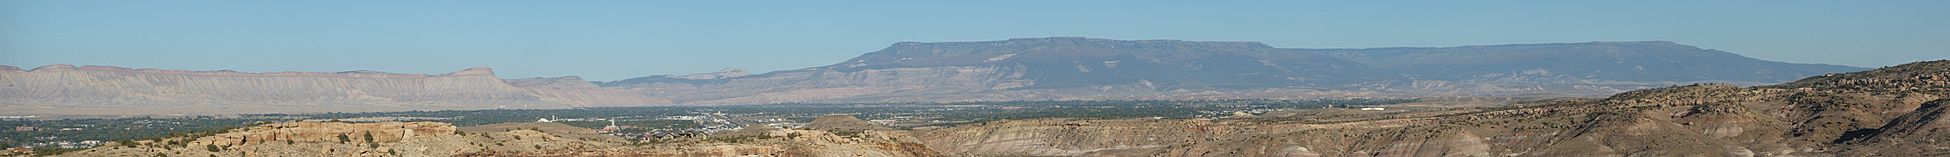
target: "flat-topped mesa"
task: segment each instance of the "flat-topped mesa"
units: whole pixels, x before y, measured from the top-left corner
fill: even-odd
[[[77,69],[77,67],[73,65],[63,64],[49,64],[51,65],[46,65],[34,68],[28,71],[31,71],[29,72],[44,71],[54,71],[69,70],[73,70]]]
[[[17,67],[10,66],[0,65],[0,71],[22,71],[24,70]]]
[[[121,68],[121,66],[72,66],[72,64],[48,64],[39,68],[35,68],[24,72],[137,72],[137,74],[172,74],[172,76],[326,76],[326,78],[434,78],[425,74],[392,74],[392,72],[374,72],[374,70],[353,70],[353,72],[236,72],[236,70],[160,70],[160,68]],[[468,68],[468,70],[461,70],[444,76],[493,76],[493,71],[488,68]],[[13,66],[7,66],[13,70],[19,70]]]
[[[459,71],[446,74],[448,76],[453,76],[474,75],[495,75],[491,68],[485,67],[474,67]]]

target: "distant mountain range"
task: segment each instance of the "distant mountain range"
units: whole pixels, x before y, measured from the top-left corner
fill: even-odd
[[[1604,95],[1637,89],[1706,82],[1719,82],[1749,85],[1778,83],[1809,76],[1865,70],[1857,67],[1765,61],[1725,52],[1666,42],[1603,42],[1497,45],[1429,48],[1307,49],[1277,48],[1254,42],[1216,42],[1165,40],[1120,40],[1068,37],[1052,37],[973,42],[904,42],[832,65],[754,74],[735,69],[705,74],[648,76],[608,82],[591,82],[575,77],[513,79],[498,79],[486,67],[439,75],[401,74],[361,71],[329,73],[299,72],[257,73],[140,69],[100,66],[49,65],[29,70],[0,66],[0,115],[33,115],[215,114],[516,108],[556,108],[602,106],[750,104],[800,102],[916,102],[1056,100],[1145,99],[1312,98],[1543,95],[1580,96]]]
[[[1749,85],[1777,83],[1814,75],[1865,70],[1848,66],[1788,63],[1760,60],[1725,52],[1666,42],[1603,42],[1501,45],[1423,48],[1315,49],[1282,49],[1255,42],[1213,42],[1166,40],[1118,40],[1069,37],[1025,38],[1000,41],[928,43],[904,42],[833,65],[752,75],[699,74],[710,78],[663,76],[652,76],[597,83],[604,87],[625,89],[689,104],[719,104],[809,102],[967,101],[1129,99],[1376,97],[1456,95],[1463,96],[1549,94],[1582,95],[1603,95],[1637,89],[1704,82],[1722,82]]]
[[[103,66],[48,65],[24,71],[14,67],[0,67],[0,115],[187,115],[271,113],[343,112],[522,108],[557,108],[624,105],[671,104],[669,100],[647,97],[633,92],[600,88],[574,77],[503,80],[499,78],[488,68],[472,68],[447,74],[433,75],[387,73],[367,71],[354,71],[330,73],[306,72],[246,73],[230,71],[194,71],[126,68]]]

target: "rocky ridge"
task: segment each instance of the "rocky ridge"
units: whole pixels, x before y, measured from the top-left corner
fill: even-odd
[[[1868,71],[1814,77],[1774,86],[1742,87],[1724,84],[1701,84],[1632,91],[1605,98],[1543,102],[1449,114],[1336,122],[1314,122],[1281,120],[1277,117],[1233,119],[1130,120],[1053,119],[1004,121],[919,131],[915,134],[945,154],[965,155],[1060,156],[1099,155],[1136,156],[1926,156],[1950,154],[1950,143],[1941,132],[1950,127],[1943,115],[1950,82],[1950,61],[1942,60],[1914,63]]]

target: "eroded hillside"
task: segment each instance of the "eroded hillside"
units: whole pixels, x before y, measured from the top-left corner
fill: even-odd
[[[1342,122],[1269,121],[1272,117],[1215,120],[1108,120],[1054,119],[1005,121],[917,131],[921,139],[944,154],[979,156],[1076,156],[1099,155],[1136,156],[1616,156],[1875,156],[1925,156],[1950,154],[1950,142],[1943,133],[1950,124],[1942,115],[1950,93],[1950,61],[1939,60],[1909,64],[1870,71],[1821,76],[1776,86],[1741,87],[1722,84],[1704,84],[1633,91],[1605,98],[1485,109],[1480,111],[1412,117],[1381,118]]]
[[[135,141],[127,145],[114,144],[60,155],[65,156],[896,156],[939,156],[903,131],[881,130],[866,130],[850,132],[831,132],[823,130],[783,129],[759,129],[754,134],[648,141],[636,143],[589,133],[564,131],[590,131],[558,124],[550,125],[521,124],[500,126],[487,126],[473,129],[486,131],[463,131],[445,123],[425,122],[341,123],[337,122],[288,122],[254,126],[205,137]]]

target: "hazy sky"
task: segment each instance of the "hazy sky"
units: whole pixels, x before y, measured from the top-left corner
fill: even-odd
[[[106,65],[133,67],[199,70],[229,69],[248,72],[373,70],[410,73],[445,73],[475,66],[493,67],[502,78],[580,75],[592,80],[613,80],[647,75],[697,73],[735,67],[759,72],[828,65],[902,41],[979,41],[1029,37],[1072,36],[1118,39],[1166,39],[1261,42],[1285,48],[1429,47],[1489,44],[1662,40],[1728,51],[1765,60],[1875,67],[1922,60],[1950,58],[1950,1],[1630,1],[1608,2],[1566,1],[1321,2],[1119,1],[998,1],[957,2],[861,1],[811,2],[796,1],[738,2],[558,1],[160,1],[0,0],[0,64],[28,68],[49,64]]]

